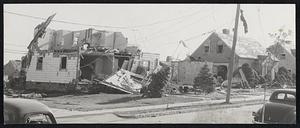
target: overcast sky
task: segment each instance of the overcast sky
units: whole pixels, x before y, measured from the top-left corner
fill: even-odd
[[[203,33],[215,30],[220,32],[224,28],[233,28],[236,8],[236,4],[122,4],[32,4],[4,4],[4,20],[4,64],[13,59],[20,59],[27,50],[27,46],[33,38],[33,28],[44,20],[15,15],[7,12],[13,12],[33,16],[46,18],[56,12],[55,20],[60,20],[85,24],[89,24],[101,26],[111,26],[109,27],[97,27],[69,24],[58,22],[51,22],[49,28],[57,29],[76,30],[91,28],[102,30],[121,31],[128,39],[130,44],[138,44],[144,52],[150,52],[161,53],[161,60],[165,60],[165,56],[172,55],[175,57],[183,58],[187,52],[192,53],[208,35]],[[253,38],[260,41],[265,48],[273,42],[268,40],[268,33],[274,32],[282,27],[295,31],[295,4],[272,4],[268,5],[264,4],[242,4],[240,8],[244,10],[244,15],[248,25],[249,33],[244,34],[242,22],[239,23],[239,36],[245,36]],[[176,50],[179,40],[184,40],[189,49],[186,49],[181,46]]]

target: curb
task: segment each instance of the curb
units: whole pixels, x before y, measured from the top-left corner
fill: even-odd
[[[161,109],[165,109],[167,104],[163,104],[161,105],[152,105],[136,107],[122,108],[113,109],[99,110],[84,112],[80,112],[76,114],[65,115],[55,116],[55,117],[59,119],[60,118],[80,117],[84,116],[99,115],[114,113],[131,112],[137,111]],[[216,100],[212,101],[197,101],[184,103],[180,103],[168,104],[168,109],[173,108],[190,107],[201,106],[205,105],[210,106],[222,103],[225,101],[223,100]],[[232,99],[232,102],[235,103],[239,103],[255,101],[262,101],[260,98],[262,97],[255,97],[257,98],[241,99]]]
[[[176,107],[168,108],[164,108],[153,110],[148,110],[148,113],[147,110],[139,112],[137,111],[131,111],[118,113],[114,113],[114,115],[115,115],[122,118],[141,118],[154,117],[168,115],[179,114],[193,112],[198,111],[209,110],[222,109],[227,108],[231,108],[240,107],[244,105],[255,105],[260,104],[263,102],[259,100],[251,100],[246,103],[242,102],[237,102],[229,104],[218,103],[210,104],[205,105],[205,104],[190,106]],[[202,108],[197,108],[199,107],[204,107]]]

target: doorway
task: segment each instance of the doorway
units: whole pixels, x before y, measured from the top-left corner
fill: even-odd
[[[225,65],[219,65],[217,68],[217,76],[221,76],[223,80],[227,80],[227,71],[228,73],[227,66]]]

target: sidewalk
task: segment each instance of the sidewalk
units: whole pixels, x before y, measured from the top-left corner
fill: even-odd
[[[168,107],[169,108],[181,107],[199,105],[210,105],[214,104],[221,103],[225,102],[225,99],[221,99],[223,100],[215,100],[203,101],[199,101],[183,103],[179,103],[158,105],[154,105],[137,107],[123,108],[111,109],[99,110],[83,112],[81,111],[73,111],[62,109],[51,108],[51,109],[53,113],[56,118],[64,118],[81,116],[94,115],[99,115],[104,114],[121,112],[134,111],[146,110],[155,109],[160,109]],[[231,103],[251,102],[256,101],[263,101],[263,96],[254,96],[250,98],[241,98],[231,99]]]

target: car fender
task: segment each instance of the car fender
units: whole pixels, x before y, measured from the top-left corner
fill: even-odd
[[[284,117],[282,121],[284,123],[296,123],[296,108],[291,110],[284,116]]]

